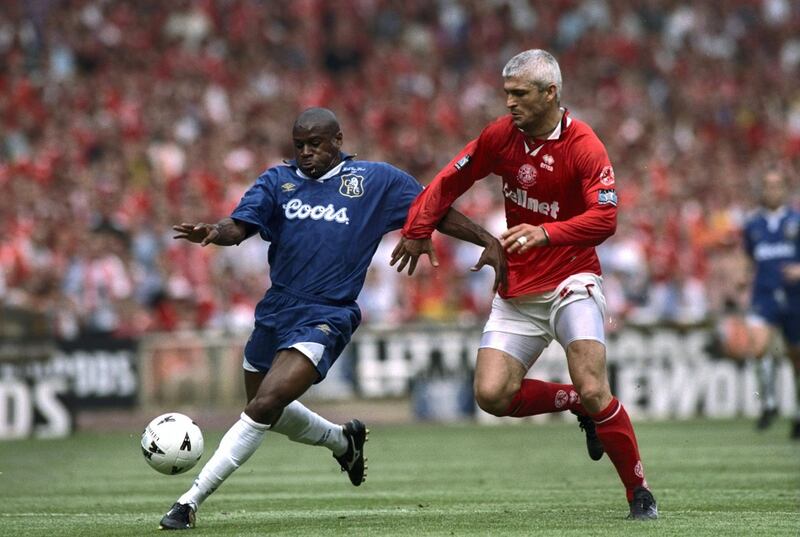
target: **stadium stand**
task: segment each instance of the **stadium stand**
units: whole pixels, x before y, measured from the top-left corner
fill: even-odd
[[[292,154],[287,126],[302,108],[319,104],[336,110],[346,131],[345,148],[372,160],[388,160],[426,182],[488,119],[504,113],[500,68],[515,52],[532,47],[551,49],[569,76],[563,99],[573,115],[591,123],[606,143],[620,184],[622,212],[617,234],[601,248],[612,328],[629,323],[694,323],[708,319],[740,300],[744,271],[737,236],[742,217],[754,204],[753,180],[764,166],[778,162],[800,173],[800,4],[786,0],[728,0],[721,2],[602,0],[517,1],[377,0],[266,2],[251,0],[136,2],[109,0],[32,0],[6,3],[0,13],[0,303],[46,312],[62,338],[89,332],[129,335],[192,328],[249,329],[254,306],[269,282],[264,281],[265,244],[250,239],[237,250],[195,247],[171,240],[171,224],[183,221],[214,221],[227,214],[260,171]],[[433,279],[426,264],[415,278],[396,275],[387,263],[393,242],[382,245],[362,295],[367,324],[477,320],[489,310],[491,274],[468,274],[475,250],[437,238],[442,265]],[[459,208],[494,231],[503,229],[500,188],[490,179],[464,196]]]

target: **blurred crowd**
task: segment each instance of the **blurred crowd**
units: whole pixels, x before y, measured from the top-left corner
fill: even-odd
[[[172,223],[213,222],[226,215],[261,171],[292,156],[290,128],[296,113],[313,104],[333,108],[343,125],[346,150],[366,159],[390,161],[425,182],[491,119],[505,113],[500,71],[511,55],[528,48],[546,48],[559,59],[564,77],[563,105],[594,128],[609,150],[621,193],[618,233],[601,247],[611,329],[630,323],[698,323],[742,301],[748,274],[737,239],[742,219],[758,202],[755,181],[768,165],[789,168],[796,196],[800,161],[800,3],[790,0],[722,0],[715,2],[660,0],[342,0],[338,1],[176,0],[11,0],[0,12],[0,303],[46,312],[60,335],[69,338],[84,332],[125,334],[198,328],[248,330],[254,306],[269,285],[265,243],[254,237],[236,248],[203,247],[171,239]],[[492,274],[467,270],[479,256],[477,248],[434,237],[443,266],[434,272],[424,260],[414,278],[398,275],[387,265],[396,234],[380,246],[360,299],[366,323],[447,322],[480,323],[490,307]],[[497,234],[505,227],[499,179],[486,178],[463,197],[456,206]]]

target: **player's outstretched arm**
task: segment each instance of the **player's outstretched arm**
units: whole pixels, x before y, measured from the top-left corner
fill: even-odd
[[[173,226],[173,229],[177,234],[172,237],[175,239],[185,239],[191,242],[198,243],[203,247],[209,244],[214,244],[224,246],[237,245],[249,236],[251,231],[246,223],[238,221],[228,217],[221,220],[215,224],[199,223],[194,224],[190,223],[183,223]]]
[[[495,269],[495,280],[493,288],[496,292],[499,287],[505,288],[507,280],[507,266],[505,256],[500,242],[487,231],[456,210],[450,208],[436,228],[444,234],[484,247],[482,254],[475,266],[470,269],[475,272],[487,264]],[[394,266],[399,260],[398,272],[402,272],[408,264],[409,269],[408,274],[413,275],[420,255],[424,254],[428,255],[434,268],[438,266],[438,261],[430,238],[420,239],[410,239],[402,237],[392,253],[390,265]]]
[[[432,266],[438,267],[438,260],[430,238],[422,239],[407,239],[402,236],[393,250],[390,261],[390,266],[394,266],[399,261],[397,268],[397,272],[402,272],[408,264],[408,276],[413,275],[417,265],[419,257],[423,254],[428,255]]]
[[[478,261],[470,270],[476,272],[484,266],[490,266],[494,269],[495,277],[493,288],[495,292],[501,288],[505,289],[507,284],[507,263],[504,251],[500,241],[486,230],[458,211],[450,208],[437,226],[437,230],[445,234],[483,247],[484,249]]]

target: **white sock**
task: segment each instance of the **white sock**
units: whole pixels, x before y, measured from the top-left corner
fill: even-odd
[[[342,426],[334,424],[313,412],[296,400],[285,407],[278,421],[271,426],[269,430],[286,435],[291,441],[312,445],[323,445],[329,449],[337,456],[343,455],[348,446],[348,440],[344,437]]]
[[[762,397],[762,409],[767,410],[771,410],[777,408],[776,387],[776,365],[774,357],[768,354],[757,360],[756,370],[759,383],[759,387]]]
[[[219,446],[212,456],[204,466],[190,489],[178,499],[178,503],[191,505],[195,512],[205,499],[213,493],[223,482],[228,477],[252,455],[260,445],[269,426],[255,422],[243,412],[239,420],[229,429],[220,442]]]

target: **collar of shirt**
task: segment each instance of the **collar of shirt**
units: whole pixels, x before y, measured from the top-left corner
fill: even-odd
[[[788,207],[784,205],[772,211],[765,208],[763,210],[763,215],[766,222],[767,222],[767,226],[770,232],[775,232],[780,226],[780,222],[783,218],[788,212]]]
[[[321,177],[317,179],[308,176],[301,171],[295,159],[283,161],[285,165],[295,169],[296,174],[300,177],[304,179],[318,181],[323,181],[338,174],[343,166],[349,161],[355,158],[357,154],[351,154],[340,152],[341,162]]]
[[[523,140],[526,154],[535,156],[547,141],[556,140],[560,139],[562,132],[571,124],[572,120],[567,109],[561,106],[562,118],[548,136],[536,146],[532,148],[528,145],[526,136]]]
[[[295,173],[300,177],[304,179],[322,182],[330,178],[339,174],[342,168],[346,163],[344,160],[341,162],[322,176],[318,178],[315,178],[308,176],[298,168],[295,168]]]

